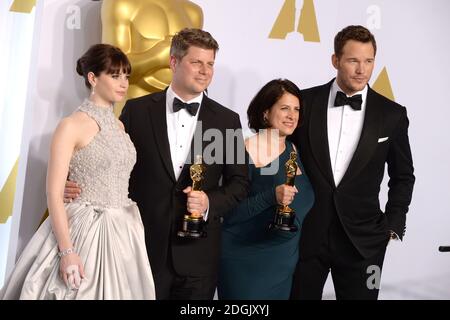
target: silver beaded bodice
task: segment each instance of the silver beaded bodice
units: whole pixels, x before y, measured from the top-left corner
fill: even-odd
[[[80,196],[77,200],[89,202],[94,205],[117,207],[128,205],[132,202],[128,197],[128,186],[130,174],[136,161],[136,151],[128,135],[119,126],[113,112],[112,106],[108,108],[96,106],[87,98],[77,110],[84,112],[96,121],[100,129],[88,145],[74,152],[69,167],[69,180],[74,181],[79,185],[82,190]]]

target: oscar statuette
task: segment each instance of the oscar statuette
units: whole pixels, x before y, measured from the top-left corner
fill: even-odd
[[[276,229],[286,231],[296,232],[299,229],[294,225],[295,217],[295,211],[287,205],[278,205],[274,219],[274,220],[270,227]],[[291,186],[295,186],[295,179],[298,167],[298,165],[296,161],[297,157],[297,153],[293,150],[290,154],[290,159],[285,163],[286,175],[286,180],[285,184]]]
[[[203,219],[202,213],[189,213],[185,214],[183,219],[182,226],[182,230],[178,231],[177,236],[185,238],[197,238],[206,237],[206,231],[204,231],[205,222]],[[196,155],[194,164],[190,166],[190,175],[192,182],[192,191],[201,191],[201,184],[203,179],[203,175],[206,169],[205,165],[202,164],[202,155]]]

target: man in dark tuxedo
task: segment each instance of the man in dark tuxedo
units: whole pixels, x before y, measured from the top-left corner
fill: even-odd
[[[297,129],[292,138],[299,146],[302,160],[315,192],[315,204],[304,221],[300,243],[300,258],[297,266],[291,299],[321,299],[324,285],[330,270],[332,277],[337,299],[378,299],[380,279],[386,248],[390,239],[402,239],[405,229],[406,214],[411,200],[414,182],[413,165],[408,136],[408,120],[405,108],[377,93],[369,87],[368,82],[373,72],[376,50],[376,41],[370,31],[361,26],[347,26],[335,36],[332,63],[337,70],[337,76],[327,84],[302,90],[302,103],[305,107],[303,125]],[[380,185],[383,179],[385,163],[388,169],[389,183],[388,200],[384,214],[380,208],[379,197]]]
[[[199,29],[186,29],[177,33],[172,40],[170,51],[170,65],[173,75],[171,84],[165,91],[151,94],[127,101],[120,117],[137,150],[137,161],[130,179],[130,196],[139,206],[146,234],[146,243],[155,283],[157,299],[212,299],[215,291],[220,250],[221,217],[246,197],[248,190],[247,168],[244,160],[245,154],[240,122],[238,114],[226,108],[208,97],[205,92],[213,77],[215,57],[219,45],[209,33]],[[192,213],[201,212],[207,224],[207,237],[198,239],[182,238],[176,234],[181,230],[183,218],[187,212]],[[202,191],[192,191],[189,169],[198,151],[202,155],[206,169],[202,183]],[[215,132],[221,136],[209,143]],[[213,144],[218,148],[210,153]]]

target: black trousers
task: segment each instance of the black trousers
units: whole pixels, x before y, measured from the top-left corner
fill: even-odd
[[[329,228],[328,238],[322,245],[317,255],[304,259],[300,257],[295,274],[293,287],[291,294],[291,299],[307,300],[318,300],[322,299],[323,289],[330,270],[332,278],[337,300],[377,300],[379,291],[380,278],[386,250],[386,246],[382,247],[378,253],[372,257],[366,258],[362,257],[346,234],[339,220],[336,216]],[[385,240],[387,245],[388,239]]]
[[[214,296],[217,284],[217,275],[200,277],[186,276],[181,276],[174,270],[171,255],[168,253],[168,260],[166,263],[166,267],[162,272],[154,273],[154,277],[156,296],[156,300],[212,300]]]

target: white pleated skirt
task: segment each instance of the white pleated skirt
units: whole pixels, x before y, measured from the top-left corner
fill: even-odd
[[[112,208],[95,206],[85,202],[77,201],[65,205],[69,219],[70,235],[76,251],[84,264],[85,276],[78,290],[70,290],[59,276],[59,260],[57,243],[51,228],[50,219],[46,219],[32,238],[20,257],[12,273],[0,293],[0,299],[25,299],[29,300],[46,299],[85,299],[89,300],[106,299],[118,300],[127,299],[151,300],[155,299],[154,283],[145,245],[144,229],[138,207],[134,203],[126,207]]]

